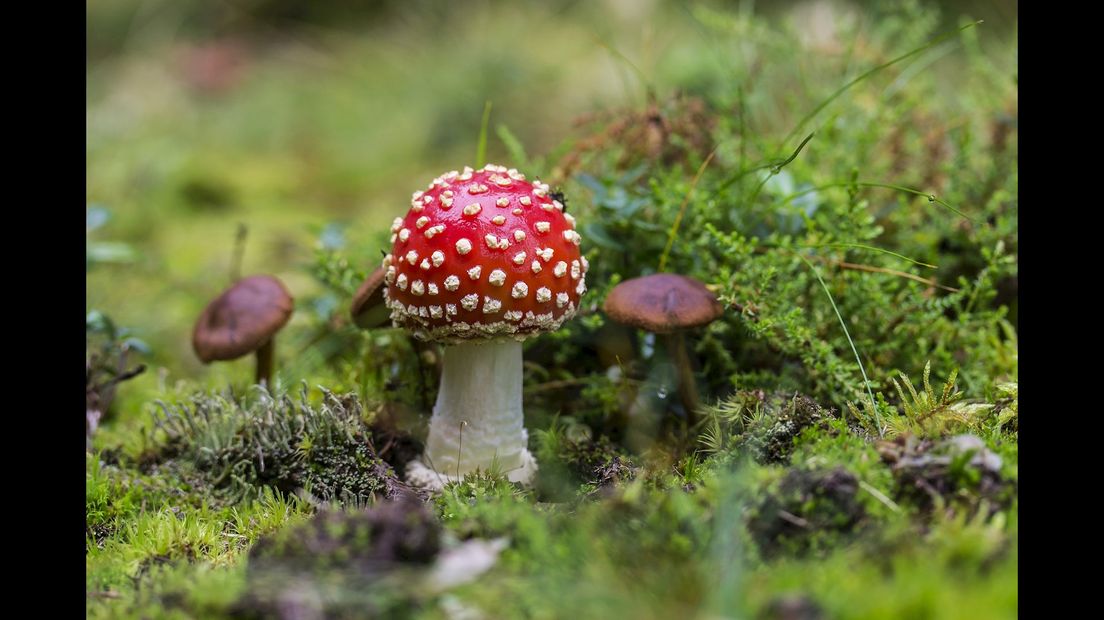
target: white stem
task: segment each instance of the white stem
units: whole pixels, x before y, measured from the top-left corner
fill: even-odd
[[[444,353],[442,379],[430,426],[423,460],[425,465],[450,479],[456,479],[476,469],[489,470],[494,463],[513,480],[523,473],[530,478],[532,457],[527,450],[527,433],[524,427],[522,400],[522,344],[516,341],[477,344],[460,344],[446,348]]]

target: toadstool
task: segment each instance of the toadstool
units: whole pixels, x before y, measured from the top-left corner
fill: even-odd
[[[719,318],[723,313],[723,307],[712,292],[699,281],[689,277],[666,273],[658,273],[624,281],[616,286],[605,299],[603,310],[610,318],[619,323],[643,329],[653,333],[665,335],[669,353],[678,374],[678,391],[690,425],[695,422],[695,413],[699,400],[694,377],[683,334],[684,330],[705,325]]]
[[[529,181],[516,170],[490,164],[477,171],[465,166],[462,172],[452,171],[433,180],[425,190],[414,192],[408,214],[393,221],[392,251],[383,258],[385,293],[394,326],[409,329],[417,339],[446,343],[441,382],[433,412],[423,457],[407,466],[407,480],[418,487],[435,488],[496,462],[512,481],[529,484],[537,466],[528,448],[522,408],[522,340],[557,328],[575,314],[585,289],[586,260],[581,254],[574,220],[540,180]]]
[[[249,353],[257,353],[256,382],[270,384],[274,358],[274,336],[289,320],[293,310],[293,299],[279,279],[266,275],[256,275],[240,279],[207,306],[197,321],[193,334],[193,347],[198,358],[204,363],[237,359]]]

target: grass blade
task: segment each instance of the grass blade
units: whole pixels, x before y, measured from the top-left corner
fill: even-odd
[[[797,198],[820,190],[843,187],[876,187],[890,189],[927,198],[930,203],[937,204],[973,223],[977,224],[977,221],[933,194],[898,185],[877,182],[861,181],[846,181],[826,184],[805,189],[786,196],[781,201],[782,206]]]
[[[528,156],[521,141],[510,131],[506,125],[500,123],[496,128],[496,134],[500,140],[505,146],[512,161],[513,166],[528,172],[531,168]]]
[[[486,100],[483,112],[480,131],[478,140],[475,169],[482,168],[485,164],[488,126],[492,103],[490,100]]]
[[[786,159],[776,165],[772,166],[768,175],[764,177],[756,187],[751,197],[747,202],[753,204],[768,180],[778,174],[785,166],[794,161],[809,141],[811,140],[815,132],[808,135],[799,145],[795,151]]]
[[[868,395],[872,404],[875,402],[868,378],[860,356],[847,328],[846,324],[834,301],[834,299],[819,272],[811,262],[804,255],[794,252],[810,269],[821,285],[829,300],[835,314],[842,328],[860,369]],[[882,435],[882,422],[876,407],[872,407],[879,429],[879,435]]]
[[[722,183],[713,193],[713,197],[718,195],[729,187],[734,183],[748,174],[762,170],[770,169],[771,173],[758,185],[755,192],[756,197],[769,177],[775,175],[784,167],[793,161],[800,153],[809,141],[811,140],[815,132],[808,135],[799,145],[796,149],[787,159],[780,161],[768,161],[740,171]]]

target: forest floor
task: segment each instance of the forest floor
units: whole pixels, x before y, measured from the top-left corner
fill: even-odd
[[[103,409],[87,455],[86,571],[88,617],[745,618],[1013,618],[1018,611],[1017,86],[1013,36],[909,2],[890,12],[840,12],[810,28],[796,10],[786,21],[745,12],[655,4],[646,17],[595,15],[614,4],[560,10],[530,7],[469,16],[425,14],[385,24],[358,24],[365,36],[305,29],[277,42],[261,34],[95,55],[89,66],[88,315],[89,403]],[[578,223],[589,288],[573,321],[525,343],[524,403],[531,450],[540,466],[534,487],[524,489],[491,470],[427,496],[402,483],[407,462],[421,452],[445,350],[390,327],[360,330],[348,317],[351,296],[388,247],[391,221],[435,175],[476,162],[485,157],[550,183]],[[190,348],[194,319],[239,271],[280,276],[295,296],[295,314],[279,337],[272,392],[252,384],[251,361],[201,365]],[[618,282],[659,271],[683,274],[704,282],[725,307],[722,318],[684,334],[702,405],[688,412],[665,340],[609,320],[601,303]],[[514,33],[539,17],[548,42],[516,49],[492,36],[469,46],[465,26]],[[642,38],[637,18],[669,26]],[[605,39],[581,26],[615,21]],[[459,26],[411,50],[447,22]]]

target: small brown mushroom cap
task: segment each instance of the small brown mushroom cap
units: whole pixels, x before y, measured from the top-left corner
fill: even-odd
[[[205,363],[218,360],[232,360],[253,352],[269,341],[289,320],[293,310],[293,298],[281,282],[273,276],[257,275],[240,279],[207,306],[197,321],[193,334],[193,346],[198,358]]]
[[[383,291],[384,280],[386,272],[383,268],[379,267],[369,275],[354,294],[350,310],[350,314],[355,324],[360,327],[366,329],[381,327],[390,324],[390,309],[387,304]]]
[[[616,322],[640,328],[658,334],[663,334],[708,324],[721,316],[724,309],[714,294],[707,289],[704,284],[692,278],[675,274],[659,273],[624,281],[614,288],[606,298],[603,307],[604,312]]]

